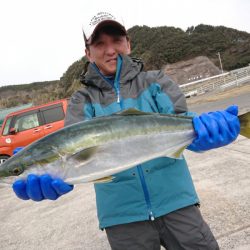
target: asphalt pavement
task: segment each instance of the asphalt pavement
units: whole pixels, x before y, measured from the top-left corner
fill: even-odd
[[[23,201],[16,198],[10,188],[6,188],[0,189],[0,249],[7,250],[17,249],[24,250],[66,250],[70,249],[77,250],[103,250],[110,249],[105,233],[98,229],[98,223],[96,215],[95,194],[92,184],[84,184],[76,186],[72,192],[62,197],[56,201],[45,201],[41,202]],[[195,186],[201,201],[201,210],[205,219],[210,226],[219,243],[221,250],[250,250],[250,244],[250,140],[240,136],[235,142],[228,146],[200,154],[191,152],[186,150],[185,153]],[[249,93],[243,94],[239,96],[202,104],[191,105],[190,109],[199,113],[206,111],[210,111],[224,108],[232,104],[237,104],[242,111],[250,109],[250,97]]]

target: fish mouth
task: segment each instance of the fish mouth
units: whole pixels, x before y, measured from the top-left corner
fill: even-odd
[[[9,187],[13,185],[13,184],[17,179],[17,177],[15,176],[12,176],[8,177],[4,177],[0,179],[0,187]]]

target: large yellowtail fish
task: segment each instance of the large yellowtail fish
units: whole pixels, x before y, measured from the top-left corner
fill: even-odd
[[[59,177],[69,184],[75,184],[87,182],[103,182],[112,180],[112,175],[158,157],[164,157],[181,158],[184,149],[194,140],[195,136],[191,117],[176,115],[167,115],[155,113],[144,113],[137,110],[130,109],[118,114],[94,119],[77,123],[57,131],[31,144],[23,149],[4,163],[0,165],[0,178],[3,182],[11,184],[14,180],[9,176],[17,176],[24,179],[30,173],[41,175],[47,173],[55,177]],[[241,134],[250,138],[250,112],[239,116],[241,124]]]

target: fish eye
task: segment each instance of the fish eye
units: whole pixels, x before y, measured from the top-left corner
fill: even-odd
[[[23,172],[21,167],[18,167],[14,168],[11,172],[13,173],[11,174],[18,175],[19,175]]]

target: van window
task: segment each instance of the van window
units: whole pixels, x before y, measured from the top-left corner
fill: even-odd
[[[62,106],[55,105],[54,108],[52,105],[52,108],[46,110],[42,110],[43,115],[45,120],[45,124],[55,122],[61,120],[63,120],[65,115],[64,116],[64,112]]]
[[[14,127],[18,133],[19,132],[29,129],[39,126],[39,122],[37,113],[33,113],[33,114],[24,115],[24,116],[17,117]]]
[[[10,126],[10,124],[12,117],[9,117],[6,122],[5,125],[3,132],[3,135],[8,135],[9,130]]]

